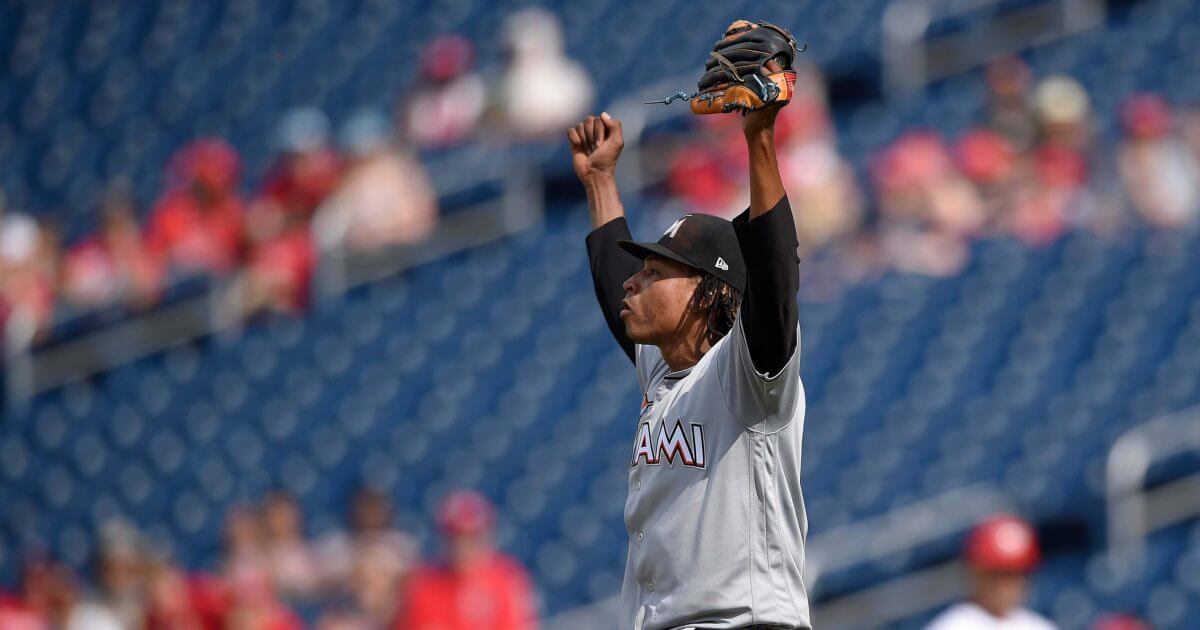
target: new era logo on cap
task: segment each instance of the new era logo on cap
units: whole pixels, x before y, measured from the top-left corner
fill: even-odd
[[[729,267],[728,265],[722,257],[718,257],[715,263],[715,267],[718,269],[728,271]]]

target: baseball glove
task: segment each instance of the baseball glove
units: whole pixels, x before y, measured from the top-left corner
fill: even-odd
[[[717,41],[706,63],[706,71],[698,83],[699,92],[691,99],[691,108],[695,114],[712,114],[736,111],[752,111],[772,103],[787,103],[792,97],[796,76],[793,67],[796,54],[805,50],[806,46],[798,50],[792,34],[785,29],[764,21],[755,23],[745,20],[736,20],[727,27],[723,37]]]
[[[697,114],[715,114],[735,111],[748,112],[772,103],[788,103],[792,97],[796,76],[793,67],[796,53],[806,51],[807,45],[797,48],[795,40],[788,30],[764,21],[754,23],[747,20],[737,20],[729,25],[721,39],[717,41],[706,63],[706,71],[698,83],[698,92],[691,94],[680,92],[664,99],[648,102],[669,104],[676,100],[690,101],[693,112]]]

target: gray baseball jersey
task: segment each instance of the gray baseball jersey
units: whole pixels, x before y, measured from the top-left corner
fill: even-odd
[[[644,398],[632,452],[624,517],[630,541],[621,597],[621,627],[648,630],[679,628],[735,628],[755,624],[788,628],[810,628],[808,598],[802,579],[807,522],[800,484],[801,447],[806,402],[799,372],[799,332],[794,352],[781,372],[768,378],[753,368],[740,313],[731,332],[719,341],[691,368],[671,373],[656,346],[636,345],[636,370]]]

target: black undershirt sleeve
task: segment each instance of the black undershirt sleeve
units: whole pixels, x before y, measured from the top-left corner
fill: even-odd
[[[748,210],[734,219],[734,226],[747,268],[747,288],[742,300],[741,315],[751,358],[757,372],[774,376],[787,364],[796,347],[798,314],[797,301],[799,277],[796,234],[794,220],[788,199],[785,195],[771,210],[751,220]]]
[[[619,316],[625,294],[623,286],[626,280],[642,269],[642,261],[618,247],[617,240],[632,239],[625,217],[619,217],[593,230],[585,239],[596,296],[609,329],[624,352],[634,362],[634,343],[626,336],[624,325]]]

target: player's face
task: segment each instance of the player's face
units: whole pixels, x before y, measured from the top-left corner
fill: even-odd
[[[998,571],[977,570],[973,571],[974,586],[974,597],[980,605],[994,614],[999,615],[1004,615],[1022,606],[1026,598],[1028,585],[1028,577],[1024,573],[1012,571]]]
[[[658,256],[650,255],[644,260],[643,269],[628,279],[623,286],[626,292],[624,307],[620,314],[627,335],[633,342],[649,345],[659,345],[687,330],[689,317],[687,306],[699,280],[690,267]]]

